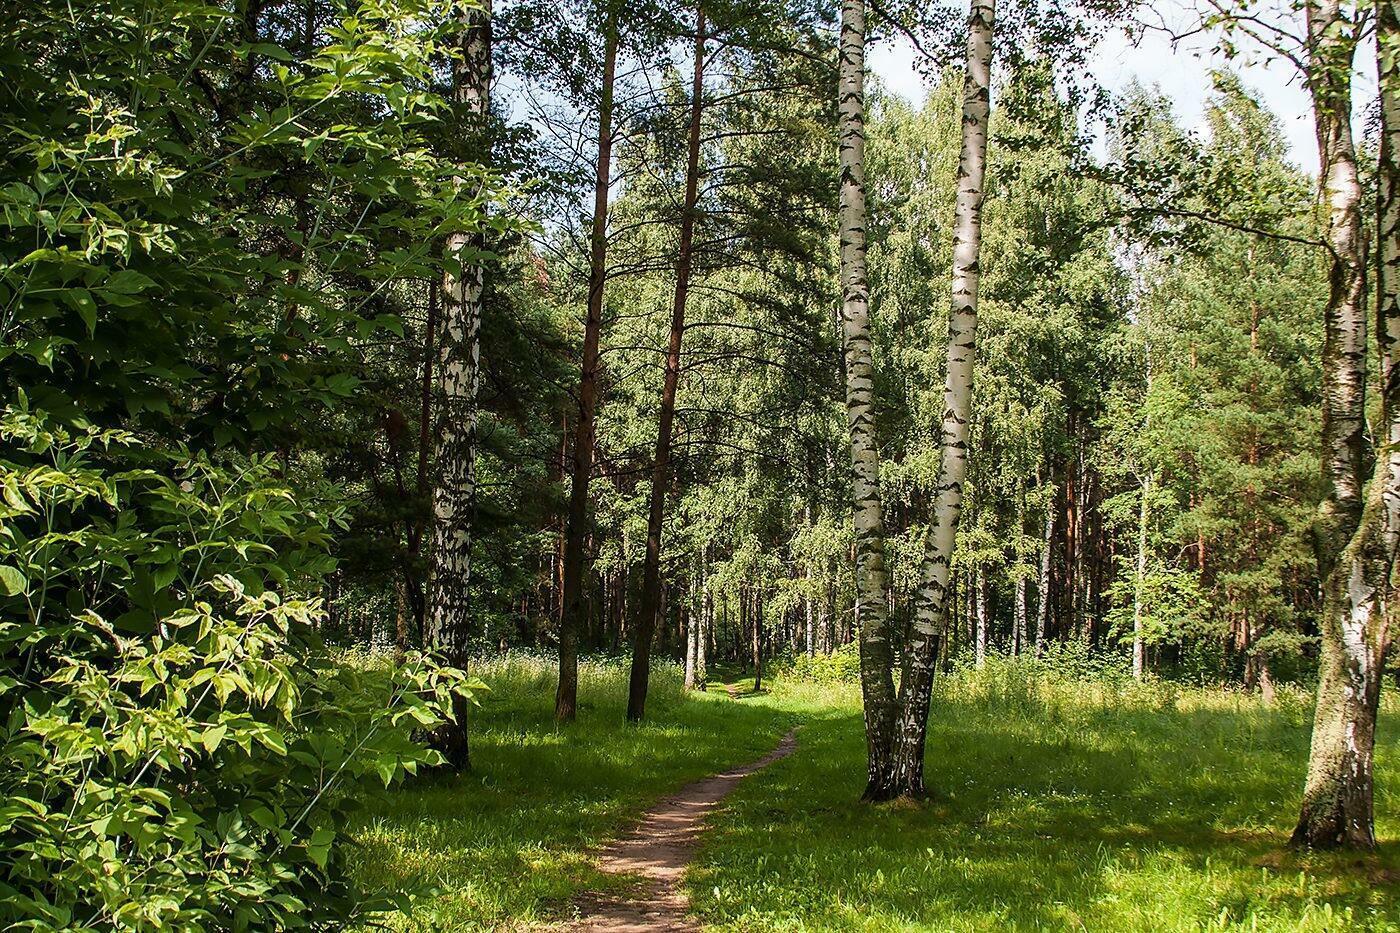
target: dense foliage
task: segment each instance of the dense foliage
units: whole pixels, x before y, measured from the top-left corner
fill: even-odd
[[[1373,728],[1389,644],[1383,626],[1400,529],[1399,487],[1400,181],[1400,25],[1366,5],[1308,10],[1291,59],[1315,99],[1323,177],[1298,168],[1267,105],[1232,71],[1216,71],[1201,130],[1155,91],[1090,94],[1083,69],[1101,29],[1131,23],[1138,4],[1036,0],[992,6],[708,0],[19,0],[0,22],[0,927],[43,929],[335,929],[390,906],[355,889],[343,828],[362,796],[430,768],[469,768],[467,660],[524,649],[558,661],[556,716],[591,716],[567,682],[578,658],[634,652],[627,717],[642,720],[652,658],[685,688],[706,687],[707,666],[839,689],[856,679],[896,686],[918,778],[893,795],[922,796],[927,703],[970,704],[956,676],[1082,678],[1171,698],[1184,681],[1296,698],[1324,663],[1315,761],[1327,770],[1329,735],[1363,751],[1365,824],[1371,811],[1370,739],[1334,727],[1328,708]],[[865,45],[898,35],[919,53],[928,93],[917,102],[860,83]],[[1383,81],[1373,139],[1351,140],[1353,64],[1374,33]],[[1255,27],[1249,11],[1217,2],[1199,25],[1232,51]],[[1323,773],[1308,800],[1337,797]],[[678,702],[666,673],[660,707]]]
[[[317,479],[329,454],[325,430],[354,410],[366,348],[402,333],[395,302],[407,284],[438,274],[437,240],[446,229],[479,227],[493,188],[462,183],[470,170],[440,154],[432,141],[452,112],[433,85],[448,34],[423,23],[450,23],[444,4],[243,4],[95,1],[24,4],[0,25],[5,155],[0,158],[0,300],[3,316],[3,619],[0,623],[4,794],[0,919],[35,929],[260,929],[341,924],[349,914],[376,909],[346,889],[337,828],[359,778],[372,775],[386,784],[438,759],[410,736],[441,724],[464,676],[415,653],[374,685],[333,664],[319,642],[321,579],[335,567],[334,536],[345,527],[345,501]],[[313,463],[292,472],[304,450]]]

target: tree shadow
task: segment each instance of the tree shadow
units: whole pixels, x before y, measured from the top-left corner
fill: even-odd
[[[1399,922],[1400,852],[1392,841],[1371,857],[1292,853],[1284,849],[1306,757],[1307,729],[1288,715],[1220,710],[1082,709],[1055,715],[1001,704],[945,701],[935,707],[925,763],[932,799],[916,807],[857,805],[864,774],[863,722],[857,712],[812,723],[797,755],[756,778],[727,803],[690,883],[703,917],[735,923],[747,916],[785,917],[832,929],[865,925],[945,929],[1167,929],[1263,919],[1287,929],[1319,910],[1351,911],[1353,922]],[[1377,800],[1387,800],[1395,782],[1388,779]],[[1393,738],[1381,757],[1397,759]],[[1393,815],[1381,823],[1394,836]]]
[[[386,795],[368,795],[363,817],[346,831],[359,844],[353,872],[361,887],[373,893],[419,892],[422,910],[392,922],[409,929],[491,928],[510,920],[548,917],[582,890],[612,891],[627,881],[597,873],[589,851],[616,834],[656,800],[701,777],[756,759],[770,750],[793,723],[792,715],[768,706],[735,703],[726,698],[659,688],[649,700],[647,720],[640,724],[625,723],[626,685],[581,685],[593,710],[581,709],[579,721],[562,727],[553,722],[551,693],[532,682],[501,685],[483,698],[470,723],[473,771],[460,775],[437,775]]]

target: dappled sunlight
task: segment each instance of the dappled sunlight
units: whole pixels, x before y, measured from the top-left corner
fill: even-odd
[[[473,718],[473,772],[456,777],[429,775],[393,797],[373,801],[354,835],[358,842],[357,878],[373,891],[417,890],[417,908],[391,922],[401,929],[491,929],[503,921],[548,917],[580,890],[608,891],[626,882],[597,873],[590,852],[653,801],[693,780],[753,760],[769,750],[795,718],[787,711],[682,693],[676,668],[662,665],[654,672],[649,721],[638,726],[623,723],[628,669],[620,663],[581,664],[580,700],[594,706],[568,727],[555,725],[552,715],[552,670],[549,659],[513,656],[474,665],[471,670],[491,688]]]
[[[1262,929],[1393,929],[1400,921],[1396,866],[1400,864],[1400,816],[1389,805],[1398,782],[1387,767],[1400,756],[1393,730],[1381,734],[1378,803],[1382,850],[1375,856],[1294,855],[1283,849],[1296,812],[1308,742],[1308,723],[1294,709],[1240,694],[1149,683],[1124,689],[1098,683],[1072,683],[1024,672],[1010,689],[1006,670],[961,673],[944,679],[932,713],[927,760],[930,800],[917,806],[855,804],[863,785],[864,743],[857,695],[780,682],[771,702],[776,708],[798,710],[829,701],[803,732],[799,753],[746,785],[727,803],[690,879],[700,914],[721,929],[993,930],[1071,927],[1103,931],[1253,926]]]

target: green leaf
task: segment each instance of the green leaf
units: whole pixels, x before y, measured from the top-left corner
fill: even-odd
[[[83,288],[74,288],[63,291],[63,300],[77,312],[86,325],[90,337],[95,334],[97,319],[97,306],[90,292]]]
[[[327,827],[320,827],[315,830],[307,844],[308,853],[317,866],[323,870],[327,867],[331,845],[336,835],[334,830]]]
[[[28,587],[28,581],[25,575],[15,567],[7,565],[0,565],[0,593],[6,596],[14,596],[27,593]]]

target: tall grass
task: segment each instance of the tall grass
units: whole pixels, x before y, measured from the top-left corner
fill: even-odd
[[[618,884],[594,871],[589,852],[661,796],[710,773],[751,760],[771,749],[794,716],[771,706],[736,703],[723,694],[682,694],[680,668],[664,662],[653,669],[645,724],[624,723],[629,670],[622,660],[581,662],[578,722],[561,728],[551,719],[558,663],[551,657],[513,653],[474,662],[469,670],[489,686],[470,722],[473,771],[458,777],[429,777],[404,791],[371,800],[362,820],[350,830],[359,844],[357,880],[372,891],[417,891],[413,908],[386,921],[394,929],[472,931],[559,917],[575,892]],[[362,656],[355,663],[383,663],[384,659]]]
[[[761,756],[792,723],[805,722],[796,754],[745,781],[717,815],[689,881],[693,903],[708,926],[723,930],[1207,930],[1400,931],[1400,811],[1400,742],[1393,726],[1398,697],[1387,693],[1377,756],[1380,853],[1369,857],[1294,854],[1285,848],[1306,764],[1312,697],[1304,690],[1283,687],[1271,705],[1250,694],[1082,671],[1062,672],[1034,661],[995,659],[939,678],[931,719],[927,764],[933,799],[920,806],[874,806],[858,803],[865,771],[859,686],[845,677],[779,675],[761,695],[684,694],[675,665],[656,667],[646,725],[626,726],[627,666],[621,661],[585,661],[581,668],[580,721],[562,729],[551,721],[556,662],[550,657],[513,654],[477,661],[471,669],[491,687],[471,722],[475,771],[459,778],[432,778],[373,803],[353,832],[360,845],[360,881],[381,891],[431,888],[414,910],[390,919],[394,929],[465,931],[522,927],[541,920],[569,922],[568,904],[580,890],[616,887],[618,880],[595,873],[589,852],[659,797],[697,778]]]
[[[858,690],[851,684],[779,681],[766,701],[798,712],[821,708],[803,733],[798,753],[743,785],[718,818],[690,882],[696,905],[708,923],[725,930],[1353,930],[1400,931],[1400,813],[1396,812],[1400,747],[1393,724],[1397,697],[1387,695],[1378,754],[1377,802],[1382,851],[1370,857],[1295,854],[1285,848],[1302,785],[1311,719],[1311,695],[1300,689],[1281,689],[1272,705],[1247,693],[1117,677],[1066,676],[1035,662],[990,659],[982,669],[963,668],[939,679],[932,710],[926,764],[932,799],[920,806],[856,804],[863,782],[864,749]]]

